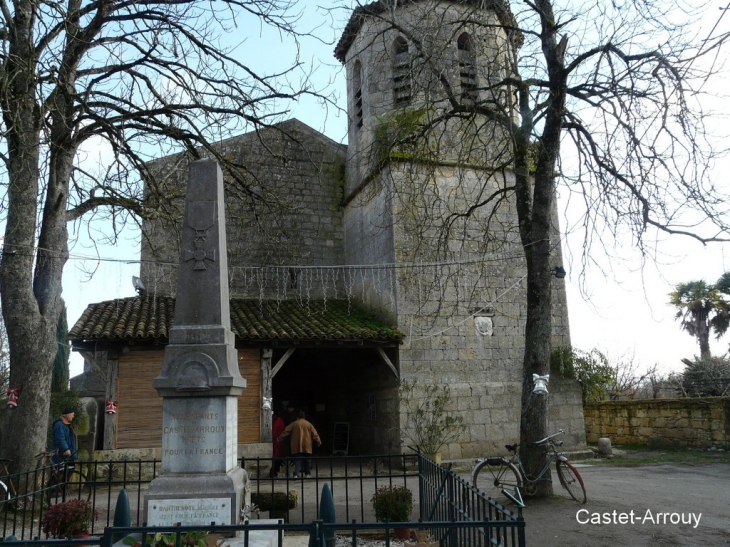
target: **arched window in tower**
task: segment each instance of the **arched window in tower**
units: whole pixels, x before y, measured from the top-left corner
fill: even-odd
[[[356,60],[354,67],[353,82],[353,122],[358,130],[363,126],[363,111],[362,88],[362,69],[360,61]]]
[[[477,77],[476,65],[472,37],[466,32],[460,35],[457,40],[461,95],[462,101],[472,103],[476,102],[478,98]]]
[[[400,36],[394,40],[393,47],[393,93],[395,106],[403,106],[410,103],[411,99],[410,56],[408,43],[404,37]]]

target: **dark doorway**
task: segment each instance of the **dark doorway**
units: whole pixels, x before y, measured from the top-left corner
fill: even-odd
[[[285,402],[292,402],[298,410],[305,406],[324,444],[315,454],[332,454],[335,423],[349,423],[350,439],[348,454],[362,454],[398,451],[400,445],[392,439],[393,413],[397,411],[397,381],[392,371],[383,361],[376,348],[368,347],[344,348],[297,348],[273,379],[272,388],[275,408],[281,408]],[[276,364],[285,353],[286,349],[274,350],[272,363]],[[391,360],[396,360],[397,353],[392,351]]]
[[[337,368],[327,364],[336,356],[332,355],[332,350],[315,350],[304,348],[298,348],[273,379],[272,390],[274,401],[276,408],[282,408],[288,402],[293,404],[297,410],[306,409],[323,442],[322,453],[327,453],[330,438],[329,431],[333,426],[333,422],[329,418],[330,393],[332,377]],[[274,363],[280,357],[275,350],[274,355]]]

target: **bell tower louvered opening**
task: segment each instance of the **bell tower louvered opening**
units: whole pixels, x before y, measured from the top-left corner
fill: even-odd
[[[457,42],[459,69],[460,78],[461,96],[462,102],[474,104],[478,99],[478,89],[477,74],[473,43],[471,36],[465,32],[458,37]]]
[[[404,37],[398,36],[393,43],[393,91],[394,103],[396,107],[404,106],[410,103],[412,98],[412,90],[410,68],[411,70],[411,59],[409,51],[408,43]]]

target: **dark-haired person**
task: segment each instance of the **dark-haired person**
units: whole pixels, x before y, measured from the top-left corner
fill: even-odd
[[[73,408],[68,407],[63,410],[61,417],[53,423],[53,442],[50,449],[51,453],[51,461],[60,467],[59,472],[52,474],[51,484],[58,484],[61,490],[61,494],[65,499],[65,490],[69,474],[74,468],[74,462],[78,457],[78,450],[77,437],[74,429],[73,422],[75,416],[75,412]],[[53,491],[49,488],[48,493],[49,499]]]
[[[285,423],[280,411],[276,411],[274,414],[274,418],[272,426],[272,436],[273,440],[272,453],[272,467],[270,471],[270,478],[276,477],[282,465],[284,465],[286,453],[284,443],[278,438],[285,429]]]

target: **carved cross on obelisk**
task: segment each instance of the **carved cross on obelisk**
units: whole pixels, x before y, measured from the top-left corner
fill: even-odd
[[[233,333],[230,329],[229,296],[223,186],[222,174],[217,163],[206,159],[190,164],[175,310],[175,324],[170,330],[170,344],[166,347],[163,368],[153,385],[163,400],[162,455],[162,474],[151,483],[146,500],[146,521],[150,525],[238,524],[245,472],[237,466],[237,399],[246,384],[239,371]]]

